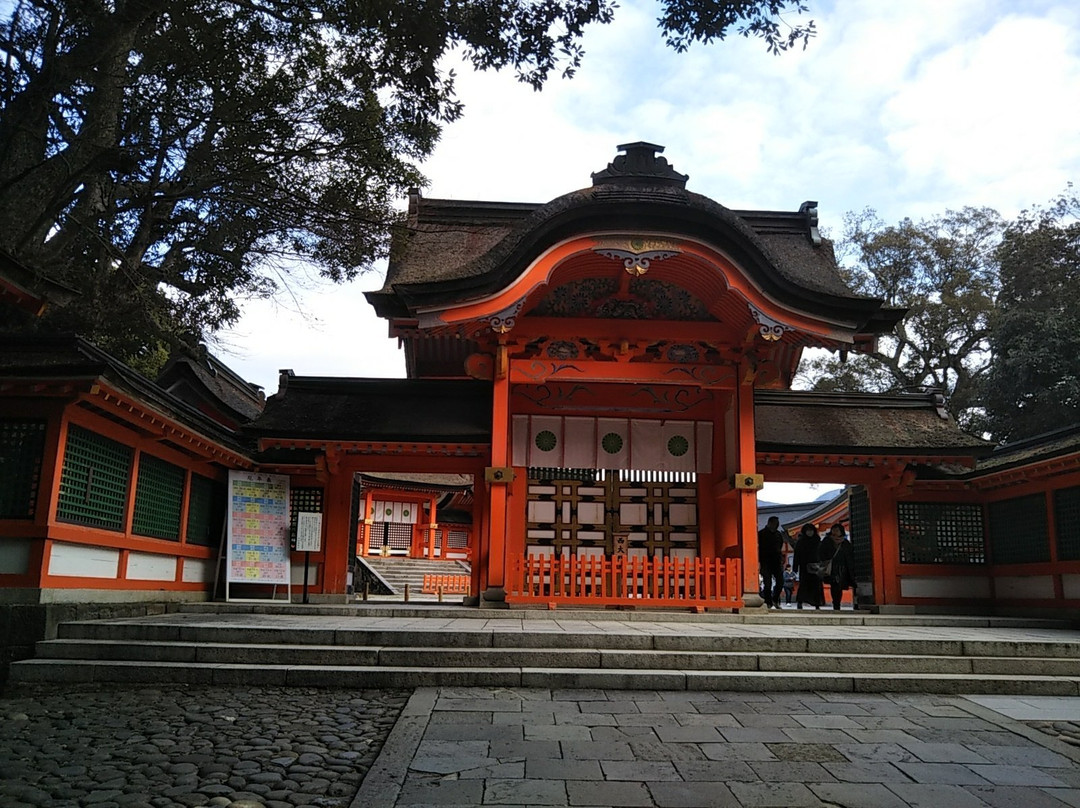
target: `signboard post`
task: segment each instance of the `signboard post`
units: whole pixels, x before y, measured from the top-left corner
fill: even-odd
[[[303,603],[309,603],[308,589],[309,585],[309,564],[311,552],[319,552],[321,549],[322,513],[300,512],[297,516],[297,529],[295,549],[304,552]]]
[[[262,474],[250,472],[229,471],[229,496],[227,549],[226,601],[230,600],[229,584],[234,583],[273,585],[276,595],[276,586],[284,584],[287,588],[288,599],[291,603],[291,570],[289,532],[289,478],[284,475]]]

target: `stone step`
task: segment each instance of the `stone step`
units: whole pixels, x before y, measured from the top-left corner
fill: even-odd
[[[244,665],[174,662],[65,660],[33,659],[12,665],[12,679],[21,683],[163,683],[221,685],[392,688],[433,687],[512,687],[572,689],[708,690],[750,692],[779,691],[821,691],[863,693],[896,692],[954,694],[1033,695],[1080,696],[1080,678],[1069,677],[968,674],[855,673],[744,671],[713,671],[507,667],[483,669],[394,667],[390,666]]]
[[[197,644],[264,644],[363,647],[485,648],[500,649],[525,648],[557,650],[582,649],[591,650],[786,653],[844,654],[914,656],[925,655],[971,657],[1030,657],[1071,659],[1080,667],[1080,644],[1063,637],[1060,642],[1038,640],[881,638],[848,635],[838,626],[828,631],[802,631],[801,636],[701,633],[664,634],[627,630],[537,631],[503,631],[486,627],[434,624],[429,628],[410,629],[289,627],[168,623],[140,620],[80,621],[60,624],[57,638],[67,640],[105,640],[139,642],[183,642]]]
[[[242,665],[331,666],[374,666],[412,668],[494,668],[498,667],[628,669],[707,671],[748,671],[840,673],[934,673],[1026,676],[1031,675],[1080,677],[1080,661],[1068,658],[925,655],[739,652],[524,648],[455,648],[209,643],[54,640],[37,643],[36,659],[171,662]]]

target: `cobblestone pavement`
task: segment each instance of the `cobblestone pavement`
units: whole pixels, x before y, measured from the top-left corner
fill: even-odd
[[[405,691],[246,687],[209,687],[129,688],[81,685],[19,688],[0,698],[0,807],[71,808],[124,806],[130,808],[197,808],[201,806],[231,806],[235,808],[343,808],[350,805],[410,694]]]

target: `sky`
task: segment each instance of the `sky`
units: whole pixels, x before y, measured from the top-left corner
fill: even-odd
[[[466,106],[462,119],[446,127],[438,147],[421,168],[429,182],[423,195],[436,198],[542,202],[591,184],[590,174],[607,166],[621,144],[644,140],[661,145],[674,169],[690,176],[686,187],[731,208],[795,211],[806,200],[818,200],[821,227],[839,235],[845,213],[871,207],[887,223],[925,218],[965,207],[992,207],[1007,217],[1052,200],[1080,175],[1080,3],[1069,0],[806,0],[819,33],[806,49],[771,56],[760,41],[736,37],[678,54],[664,46],[655,22],[660,6],[646,0],[620,0],[613,24],[588,29],[583,64],[573,79],[554,78],[538,93],[508,74],[476,73],[455,60],[459,96]],[[287,367],[304,376],[403,377],[402,354],[362,295],[382,284],[381,269],[345,286],[322,285],[310,278],[276,302],[245,302],[243,319],[212,348],[238,373],[274,394],[279,370]]]

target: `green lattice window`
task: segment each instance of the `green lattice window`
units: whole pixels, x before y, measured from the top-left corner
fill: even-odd
[[[991,503],[988,508],[989,530],[992,558],[994,564],[1004,564],[1046,562],[1050,560],[1046,498],[1042,493]]]
[[[133,453],[132,448],[72,424],[68,430],[57,510],[57,520],[118,531],[123,530]]]
[[[985,542],[981,507],[977,505],[933,502],[902,502],[897,505],[901,563],[934,564],[986,564]]]
[[[319,487],[290,487],[290,547],[295,549],[298,519],[298,514],[302,512],[323,513],[323,489]]]
[[[224,485],[216,481],[197,474],[191,474],[188,515],[186,537],[187,543],[205,546],[217,546],[220,542],[226,507],[227,493]]]
[[[143,453],[140,458],[132,527],[132,532],[139,535],[172,540],[180,540],[180,523],[185,477],[184,469],[153,456]]]
[[[46,422],[42,420],[14,419],[0,421],[0,518],[11,519],[33,518],[37,500],[44,445]]]
[[[1057,543],[1058,559],[1064,561],[1080,560],[1080,486],[1054,491],[1054,503],[1055,523],[1057,534]]]

